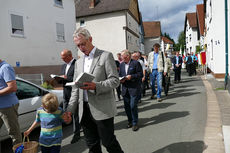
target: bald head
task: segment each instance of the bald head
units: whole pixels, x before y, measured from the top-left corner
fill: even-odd
[[[72,56],[72,52],[70,50],[66,49],[64,49],[61,53],[61,58],[65,63],[69,63],[73,58]]]

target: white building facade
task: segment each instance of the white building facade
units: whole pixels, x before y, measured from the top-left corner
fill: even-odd
[[[88,29],[91,34],[93,39],[93,43],[97,48],[108,51],[113,53],[114,57],[123,50],[127,49],[132,52],[135,51],[139,51],[141,47],[140,44],[140,20],[138,6],[138,1],[134,0],[128,0],[110,1],[112,2],[106,1],[99,1],[95,4],[96,0],[89,4],[90,0],[84,1],[79,1],[76,6],[76,28],[83,27]]]
[[[109,51],[115,54],[116,53],[126,49],[126,33],[124,29],[122,28],[126,26],[126,17],[124,13],[125,12],[118,12],[114,13],[111,13],[94,16],[85,17],[77,18],[76,25],[77,28],[82,27],[80,26],[84,27],[89,30],[91,34],[93,39],[93,43],[97,48]],[[115,39],[118,38],[120,39]]]
[[[186,53],[193,53],[191,52],[195,53],[196,51],[196,46],[199,45],[198,36],[198,34],[197,27],[193,27],[189,24],[189,20],[188,19],[186,23],[186,27],[185,31],[186,30],[185,34],[187,35],[185,35],[186,41],[185,39],[186,45]]]
[[[74,0],[30,0],[31,1],[23,0],[17,2],[13,0],[9,0],[5,1],[1,0],[0,11],[0,33],[1,33],[0,37],[1,47],[0,51],[1,55],[1,59],[6,61],[13,66],[34,66],[55,65],[59,65],[63,63],[60,57],[60,52],[65,48],[72,50],[74,54],[76,53],[75,44],[74,46],[72,35],[75,29],[75,9]]]
[[[91,34],[93,39],[93,43],[97,48],[105,50],[113,53],[113,54],[115,58],[117,53],[123,51],[121,50],[127,49],[132,52],[133,51],[138,51],[139,49],[139,25],[137,21],[133,19],[131,15],[126,11],[118,11],[120,12],[109,13],[91,16],[88,16],[77,18],[76,25],[77,28],[82,27],[80,26],[84,27],[89,30]]]
[[[205,22],[206,28],[205,43],[207,47],[206,52],[207,50],[207,65],[208,67],[211,71],[214,76],[218,78],[224,78],[225,74],[226,65],[225,52],[225,6],[224,1],[212,0],[207,0],[206,3],[206,11]]]

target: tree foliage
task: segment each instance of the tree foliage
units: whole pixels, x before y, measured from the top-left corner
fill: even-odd
[[[174,50],[179,51],[180,49],[181,46],[182,52],[183,52],[185,48],[184,49],[185,45],[185,38],[184,31],[182,31],[179,33],[178,40],[178,44],[177,42],[174,46]]]

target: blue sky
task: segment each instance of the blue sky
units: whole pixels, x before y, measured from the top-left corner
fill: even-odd
[[[185,14],[191,12],[195,12],[196,10],[196,5],[198,4],[202,4],[204,0],[138,0],[139,2],[139,7],[140,11],[142,14],[143,21],[160,21],[161,23],[161,29],[163,33],[165,33],[163,32],[169,33],[170,37],[174,39],[175,43],[177,40],[179,34],[184,28]]]

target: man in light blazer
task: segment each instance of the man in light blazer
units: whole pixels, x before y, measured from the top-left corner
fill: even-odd
[[[168,67],[167,65],[167,61],[163,52],[159,50],[160,46],[161,45],[157,43],[153,45],[154,49],[154,51],[150,52],[148,58],[148,66],[151,73],[151,78],[152,94],[151,99],[154,99],[154,96],[157,95],[157,102],[161,102],[162,101],[161,97],[162,85],[162,79],[163,75],[165,76],[167,72]],[[157,81],[157,90],[156,92],[155,85],[155,81]]]
[[[114,134],[114,117],[117,113],[115,99],[113,89],[119,86],[119,79],[118,74],[115,63],[112,53],[100,50],[93,46],[92,42],[92,38],[88,30],[83,28],[80,28],[75,31],[73,35],[75,43],[84,55],[76,61],[75,66],[74,81],[80,73],[85,72],[89,73],[95,76],[94,80],[91,82],[85,82],[83,87],[79,88],[73,86],[70,100],[68,109],[74,113],[75,107],[79,106],[79,120],[83,130],[87,145],[90,153],[102,153],[100,142],[101,144],[101,141],[109,153],[123,153],[121,147]]]

